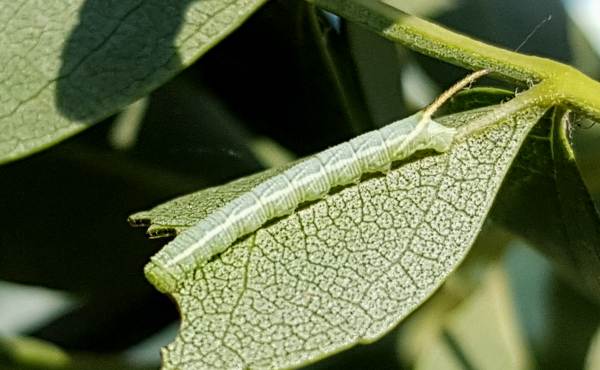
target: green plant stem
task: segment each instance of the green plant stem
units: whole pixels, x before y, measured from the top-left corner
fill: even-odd
[[[529,107],[535,106],[545,108],[549,108],[549,106],[540,101],[538,88],[544,85],[540,84],[520,94],[511,100],[507,102],[502,103],[487,114],[468,122],[467,124],[458,128],[456,140],[462,140],[469,136],[511,116]]]
[[[544,106],[564,105],[600,122],[600,84],[571,67],[548,59],[521,54],[486,44],[451,31],[403,12],[378,0],[306,0],[314,5],[336,14],[348,20],[362,25],[386,38],[427,55],[473,70],[491,68],[493,76],[511,82],[531,87],[535,85],[535,93],[528,95],[527,104],[535,103]]]

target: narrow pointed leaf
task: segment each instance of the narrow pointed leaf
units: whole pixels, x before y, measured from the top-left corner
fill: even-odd
[[[515,161],[498,196],[499,200],[490,212],[490,218],[525,238],[553,261],[556,267],[570,283],[591,298],[600,302],[600,219],[591,197],[582,179],[569,143],[568,111],[556,106],[553,113],[544,119],[548,122],[536,126],[524,144],[522,152]]]

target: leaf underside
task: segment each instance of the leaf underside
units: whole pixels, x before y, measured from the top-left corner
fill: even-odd
[[[194,275],[182,281],[173,296],[181,309],[182,323],[178,337],[163,350],[164,369],[228,369],[232,368],[273,369],[300,366],[358,343],[373,341],[387,332],[435,291],[465,256],[479,231],[504,177],[524,138],[544,112],[542,108],[531,108],[456,145],[447,153],[419,157],[396,166],[389,174],[371,177],[354,186],[349,186],[328,195],[322,200],[302,207],[290,216],[275,220],[251,235],[240,239],[223,253],[196,270]],[[132,216],[132,220],[178,220],[174,225],[160,225],[168,230],[194,224],[198,218],[172,216],[179,208],[189,217],[191,209],[215,208],[215,196],[251,188],[261,174],[247,179],[173,200],[176,207],[164,205]],[[459,125],[488,112],[489,108],[454,115],[440,120],[445,125]]]

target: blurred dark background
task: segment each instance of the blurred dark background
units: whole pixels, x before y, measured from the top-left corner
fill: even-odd
[[[167,240],[148,240],[143,230],[131,228],[126,221],[130,214],[148,209],[174,197],[239,178],[292,158],[308,155],[415,112],[465,74],[466,70],[416,54],[300,1],[271,0],[238,29],[189,68],[145,98],[134,117],[113,117],[46,151],[0,168],[0,223],[5,230],[0,247],[0,313],[0,333],[26,335],[53,343],[68,351],[110,355],[124,353],[153,369],[159,367],[158,348],[174,338],[178,314],[173,303],[147,283],[142,273],[144,264]],[[423,3],[422,9],[406,9],[470,36],[514,51],[542,21],[551,16],[519,50],[577,66],[596,80],[600,73],[597,55],[566,13],[563,3],[552,0],[520,1],[471,0],[454,3]],[[565,325],[565,316],[591,317],[578,332],[561,330],[540,335],[540,329],[523,326],[539,368],[581,368],[597,321],[597,304],[555,277],[552,267],[538,255],[532,255],[532,276],[513,277],[513,285],[539,278],[540,294],[557,297],[549,302],[526,302],[531,295],[514,292],[522,321],[527,321],[527,314],[545,316],[544,328]],[[310,366],[315,369],[400,369],[404,364],[396,352],[396,332],[371,345],[356,347]],[[26,295],[13,294],[20,287],[40,286],[65,297],[46,321],[31,316],[29,325],[1,328],[15,310],[25,313]],[[593,142],[597,136],[592,128],[574,142],[581,157],[580,165],[592,194],[600,191],[597,162],[599,145]],[[487,78],[481,84],[517,88]],[[260,154],[265,142],[279,154]],[[565,341],[576,347],[566,351]],[[551,348],[564,348],[559,354]],[[146,342],[146,353],[140,349]]]

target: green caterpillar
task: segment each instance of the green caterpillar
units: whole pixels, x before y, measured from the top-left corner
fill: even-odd
[[[445,102],[457,92],[483,75],[490,73],[489,68],[470,74],[444,93],[425,110],[376,130],[369,132],[319,153],[262,183],[216,210],[177,237],[156,254],[145,268],[146,277],[160,290],[167,293],[176,291],[177,282],[211,257],[224,251],[237,239],[257,230],[269,220],[292,213],[301,203],[322,198],[334,187],[358,182],[364,173],[382,172],[387,173],[390,169],[392,162],[406,158],[419,150],[431,149],[441,152],[448,151],[454,139],[457,130],[444,126],[430,119],[433,113]]]

